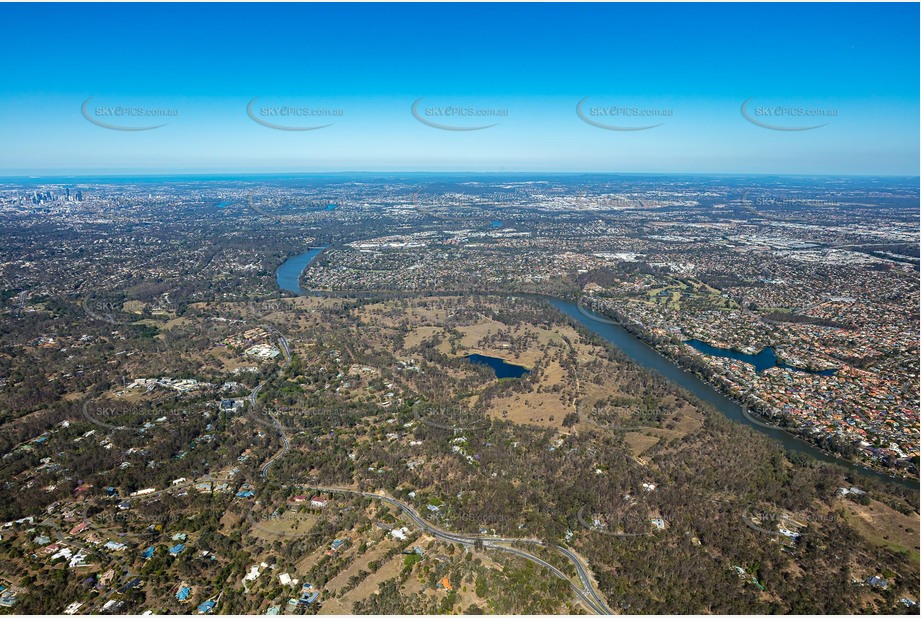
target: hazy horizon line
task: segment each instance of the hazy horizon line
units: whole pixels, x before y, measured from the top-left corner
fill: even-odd
[[[9,173],[0,170],[0,180],[55,178],[77,178],[180,177],[222,176],[237,177],[353,175],[426,175],[431,176],[448,175],[559,175],[648,176],[708,176],[731,177],[807,177],[830,178],[895,178],[920,179],[921,175],[872,173],[861,174],[845,173],[829,173],[747,172],[705,172],[669,171],[665,172],[627,171],[519,170],[486,171],[472,170],[339,170],[317,171],[224,171],[218,170],[196,171],[107,171],[95,172],[73,171],[37,172],[23,172]]]

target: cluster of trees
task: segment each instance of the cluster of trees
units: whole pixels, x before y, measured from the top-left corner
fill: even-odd
[[[376,471],[366,482],[368,487],[383,487],[407,500],[408,489],[415,491],[415,503],[423,513],[426,503],[440,503],[439,525],[474,534],[484,528],[504,534],[561,540],[568,531],[574,534],[572,542],[589,556],[605,592],[626,611],[669,612],[679,603],[690,612],[794,611],[810,604],[825,611],[856,611],[865,607],[863,590],[852,586],[849,564],[860,563],[879,570],[887,564],[900,564],[909,572],[917,571],[900,554],[874,548],[850,529],[842,518],[810,527],[808,536],[788,547],[744,525],[744,514],[753,509],[804,511],[817,508],[833,509],[836,488],[851,482],[838,469],[787,456],[765,438],[730,422],[655,375],[622,361],[618,353],[610,350],[580,369],[584,374],[604,370],[606,384],[629,385],[629,395],[616,394],[600,403],[599,413],[609,409],[647,426],[668,421],[679,409],[697,410],[704,418],[704,428],[683,438],[661,441],[644,454],[647,466],[638,466],[619,434],[601,427],[568,437],[561,448],[550,448],[555,432],[494,421],[472,431],[456,432],[418,423],[411,435],[423,444],[407,451],[401,442],[372,439],[356,450],[355,475],[362,477],[369,466]],[[584,525],[596,515],[610,524],[608,531],[641,531],[653,515],[666,520],[666,529],[635,537],[616,537]],[[768,599],[749,579],[739,578],[732,566],[740,566],[775,594]],[[450,452],[460,436],[464,437],[463,452],[477,455],[474,465]],[[790,563],[796,563],[809,577],[791,576]],[[404,464],[417,457],[426,463],[409,471]],[[656,492],[642,492],[641,483],[655,483]],[[728,586],[737,592],[732,595],[717,594]],[[374,601],[379,609],[387,598],[386,594]],[[432,361],[445,362],[434,350]]]
[[[361,337],[393,337],[379,324],[353,330],[332,324],[317,346],[323,357],[300,358],[266,386],[263,404],[308,411],[322,405],[327,415],[282,415],[283,425],[298,424],[289,434],[292,450],[272,465],[270,481],[259,487],[259,503],[281,508],[306,479],[384,489],[407,500],[409,491],[416,491],[415,504],[428,517],[425,504],[440,504],[439,525],[472,534],[485,528],[506,535],[569,542],[589,558],[603,591],[614,608],[628,612],[767,613],[812,612],[845,613],[893,607],[868,604],[862,590],[851,585],[855,563],[874,571],[895,566],[894,591],[917,576],[917,564],[890,549],[871,546],[840,518],[809,527],[809,534],[794,543],[778,543],[744,524],[744,514],[754,508],[791,510],[834,509],[833,496],[838,486],[850,483],[839,470],[787,456],[765,438],[729,422],[653,374],[625,361],[619,353],[604,346],[593,360],[577,365],[571,341],[548,352],[568,372],[559,391],[574,398],[574,375],[609,386],[612,394],[587,412],[599,422],[563,439],[553,430],[484,419],[476,428],[458,432],[418,421],[409,403],[384,411],[369,403],[322,395],[333,368],[327,352],[340,349],[344,361],[384,366],[381,381],[394,379],[394,355],[362,344]],[[1,507],[0,520],[39,512],[50,499],[66,499],[78,480],[130,491],[233,464],[241,466],[241,478],[256,479],[259,467],[279,446],[271,426],[222,415],[177,415],[166,432],[117,432],[110,450],[91,440],[72,442],[93,425],[81,420],[51,436],[47,447],[65,453],[57,461],[70,477],[54,495],[18,491]],[[216,564],[158,555],[143,567],[155,590],[164,587],[176,572],[228,590],[222,609],[251,610],[251,603],[232,589],[254,554],[282,553],[287,568],[344,529],[367,529],[374,523],[360,499],[343,516],[323,519],[317,533],[294,539],[263,540],[249,534],[248,502],[194,495],[181,504],[170,498],[145,510],[153,519],[186,507],[206,514],[175,524],[199,534],[195,546],[221,555]],[[516,558],[501,557],[506,567],[501,574],[466,560],[459,564],[412,563],[376,594],[354,605],[356,613],[457,612],[457,594],[447,593],[438,600],[399,591],[406,578],[421,573],[430,584],[449,572],[478,593],[490,610],[503,613],[555,613],[572,597],[565,583]],[[421,370],[405,381],[432,403],[462,404],[464,395],[479,391],[481,413],[491,397],[532,387],[545,365],[539,362],[529,378],[499,385],[487,371],[440,352],[437,340],[423,342],[409,351],[422,357]],[[422,306],[452,310],[445,336],[457,338],[457,327],[490,318],[507,326],[488,340],[524,345],[519,326],[525,322],[551,327],[561,323],[558,314],[546,305],[515,300],[497,311],[494,304],[433,297]],[[604,426],[617,418],[649,426],[665,423],[683,408],[698,410],[705,422],[701,430],[648,448],[642,465],[631,453],[620,432]],[[162,362],[195,376],[209,375],[188,356],[204,349],[206,337],[184,340],[178,330],[169,341],[180,352]],[[40,464],[41,450],[13,454],[2,462],[1,478],[10,479]],[[48,419],[81,418],[79,405],[54,404],[40,422],[27,415],[18,422],[24,431],[47,427]],[[346,565],[339,556],[319,563],[310,576],[323,584]],[[618,537],[604,532],[643,532],[643,521],[653,516],[666,520],[666,529],[635,537]],[[119,468],[124,451],[132,447],[144,449],[135,466]],[[69,581],[58,587],[70,597],[47,591],[56,602],[78,595]],[[768,597],[731,567],[738,566],[768,588]],[[226,511],[238,516],[232,530],[222,529],[218,518]],[[254,450],[249,462],[236,464],[235,457],[246,447]],[[171,410],[197,403],[194,398],[168,402]],[[347,321],[351,308],[339,307],[329,314]],[[910,510],[910,495],[891,500]],[[459,437],[472,462],[456,453]],[[642,483],[655,483],[654,493],[640,490]],[[580,418],[576,412],[565,419],[572,427]],[[144,333],[137,333],[136,346],[146,345]],[[207,432],[220,438],[210,442],[199,439]],[[595,516],[608,525],[604,530],[593,525]],[[389,432],[404,434],[400,440],[386,439]],[[54,480],[54,470],[36,483]],[[410,459],[425,462],[409,470]],[[111,386],[102,381],[94,395]],[[585,340],[603,345],[583,332]],[[381,422],[395,415],[397,423]]]

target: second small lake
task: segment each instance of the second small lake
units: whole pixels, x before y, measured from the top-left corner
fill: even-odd
[[[708,355],[732,359],[751,364],[758,373],[773,367],[779,367],[819,375],[834,375],[835,369],[816,371],[790,366],[783,361],[779,361],[773,348],[765,347],[759,353],[754,355],[723,348],[716,347],[696,339],[692,339],[685,342],[698,351]]]

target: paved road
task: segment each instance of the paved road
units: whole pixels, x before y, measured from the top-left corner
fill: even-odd
[[[276,427],[281,437],[283,446],[281,450],[263,464],[260,471],[260,474],[263,479],[267,478],[268,470],[272,464],[289,451],[290,445],[287,437],[281,426],[275,417],[270,414],[269,415]]]
[[[508,538],[462,534],[441,529],[423,518],[412,506],[388,496],[370,492],[364,492],[348,488],[329,486],[303,486],[309,489],[329,493],[343,493],[361,496],[382,501],[395,507],[408,517],[416,527],[441,540],[471,546],[478,542],[485,548],[512,553],[546,568],[569,584],[580,600],[595,613],[608,615],[613,614],[596,589],[592,579],[582,560],[572,551],[560,545],[548,545],[544,542],[536,539],[518,538]],[[563,555],[574,565],[582,587],[577,586],[564,572],[541,558],[511,545],[522,544],[550,547]]]
[[[598,614],[609,615],[613,613],[608,607],[596,588],[591,576],[581,559],[571,550],[559,545],[548,546],[545,542],[535,539],[504,538],[461,534],[441,529],[424,519],[412,506],[388,496],[341,487],[326,487],[319,486],[307,488],[330,493],[345,493],[379,500],[394,506],[408,517],[416,527],[441,540],[471,546],[478,542],[482,543],[482,547],[514,554],[550,570],[555,575],[567,582],[581,601],[590,609]],[[581,584],[580,588],[564,572],[541,558],[511,545],[522,544],[550,547],[561,554],[573,564]],[[285,430],[273,415],[269,414],[282,441],[282,449],[263,464],[260,472],[261,478],[266,479],[270,466],[291,449]],[[286,359],[280,371],[284,371],[291,362],[290,348],[285,338],[279,334],[279,343],[285,355]],[[249,398],[251,405],[255,406],[257,395],[265,384],[265,381],[253,390]],[[413,406],[414,413],[419,402]]]
[[[281,426],[277,420],[271,413],[267,412],[279,434],[282,440],[282,449],[272,457],[264,463],[260,471],[261,477],[266,479],[268,470],[272,464],[289,451],[290,445],[287,437]],[[279,334],[278,342],[285,356],[285,361],[279,371],[279,373],[283,372],[291,363],[292,357],[289,345],[285,337]],[[268,381],[258,384],[249,397],[251,408],[255,409],[258,394]]]

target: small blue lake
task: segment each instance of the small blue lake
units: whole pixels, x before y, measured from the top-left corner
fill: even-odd
[[[525,367],[508,363],[502,359],[478,354],[471,354],[466,357],[471,363],[488,365],[495,373],[497,378],[501,379],[506,378],[519,378],[531,372]]]

